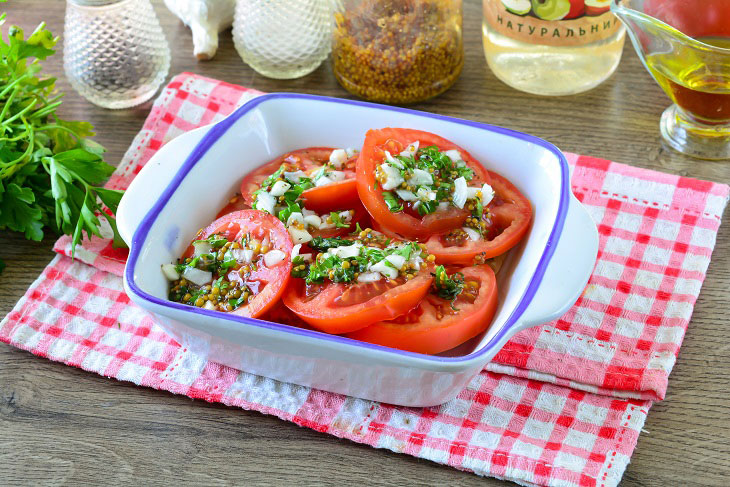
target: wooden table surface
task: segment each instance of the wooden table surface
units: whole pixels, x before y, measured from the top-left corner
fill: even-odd
[[[100,377],[0,344],[0,485],[47,483],[162,484],[182,479],[199,484],[276,484],[280,483],[337,485],[348,482],[389,485],[420,484],[505,485],[501,481],[483,478],[426,461],[352,443],[253,412],[208,403]],[[588,93],[567,97],[544,98],[518,92],[502,84],[490,73],[482,54],[479,2],[466,0],[464,22],[466,61],[462,76],[448,92],[414,108],[508,127],[541,136],[567,151],[582,153],[653,169],[722,182],[730,182],[730,163],[692,160],[662,146],[657,125],[660,115],[669,102],[638,61],[628,42],[620,68],[608,81]],[[730,306],[730,224],[720,229],[717,247],[664,401],[653,406],[622,485],[728,485],[730,476],[730,347],[727,343],[727,311]],[[173,53],[171,74],[190,71],[265,91],[290,91],[350,97],[336,82],[328,62],[303,79],[284,81],[265,79],[243,64],[233,48],[230,32],[222,33],[218,55],[211,62],[197,63],[193,58],[190,32],[158,2],[154,2]],[[110,111],[97,108],[76,95],[63,76],[60,52],[44,64],[47,72],[59,77],[59,87],[68,94],[60,111],[63,118],[88,120],[97,128],[97,140],[108,148],[108,160],[116,165],[148,113],[151,102],[130,110]],[[0,236],[0,256],[8,265],[0,279],[0,318],[6,314],[52,257],[52,236],[37,244],[5,231]],[[44,19],[55,34],[62,34],[65,1],[57,0],[12,0],[0,7],[8,12],[8,22],[30,31]]]

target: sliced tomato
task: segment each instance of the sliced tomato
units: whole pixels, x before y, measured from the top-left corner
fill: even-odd
[[[334,148],[320,147],[311,147],[288,152],[254,170],[245,177],[241,185],[241,193],[247,204],[253,205],[253,192],[259,189],[261,183],[284,163],[292,164],[292,170],[300,170],[309,173],[327,163]],[[355,156],[344,163],[341,170],[345,173],[345,180],[323,186],[312,188],[303,192],[301,197],[305,201],[305,205],[308,209],[322,213],[334,209],[344,209],[351,208],[358,200],[355,178],[355,166],[357,157]]]
[[[363,229],[371,226],[371,220],[369,215],[360,201],[357,201],[352,205],[348,207],[354,211],[352,219],[347,227],[316,230],[312,229],[309,233],[314,237],[323,237],[325,238],[343,236],[352,233],[356,229],[358,224]],[[326,211],[323,215],[329,215]]]
[[[285,306],[281,300],[279,300],[265,313],[259,317],[259,319],[305,329],[312,329],[307,323],[300,318],[293,312]]]
[[[532,217],[532,208],[529,201],[512,183],[502,176],[490,171],[491,185],[495,193],[495,197],[487,207],[489,212],[485,212],[485,218],[488,218],[489,226],[483,239],[477,240],[472,240],[464,236],[454,239],[447,233],[439,235],[432,235],[426,242],[428,252],[434,255],[438,264],[469,264],[473,262],[475,257],[479,256],[485,259],[494,257],[507,251],[516,245],[525,235],[529,228]]]
[[[251,209],[250,205],[247,204],[240,194],[237,194],[229,200],[229,201],[219,212],[216,216],[216,219],[220,218],[231,212],[240,210]]]
[[[328,282],[324,284],[306,286],[304,279],[292,279],[282,299],[285,305],[302,319],[318,330],[335,334],[348,333],[380,321],[395,318],[406,313],[418,304],[428,291],[433,280],[429,268],[424,266],[415,277],[407,281],[401,278],[390,281],[383,280],[370,283],[357,283],[349,284]]]
[[[474,282],[478,284],[468,292],[460,294],[453,304],[456,310],[452,308],[452,303],[429,293],[414,310],[393,320],[380,322],[346,335],[350,338],[366,342],[408,351],[426,354],[435,354],[454,348],[487,329],[493,318],[497,305],[497,287],[494,273],[488,265],[482,265],[453,269],[449,269],[447,273],[462,272],[466,282]]]
[[[373,219],[389,231],[411,239],[422,239],[436,233],[442,233],[448,230],[462,226],[469,214],[467,210],[453,207],[421,217],[404,211],[394,213],[389,210],[383,198],[381,190],[376,187],[375,172],[378,165],[382,164],[385,158],[384,151],[388,151],[392,154],[398,154],[411,143],[418,140],[420,147],[436,146],[443,151],[456,149],[470,168],[474,170],[474,176],[469,185],[490,183],[490,178],[486,169],[464,149],[437,135],[419,130],[396,128],[370,129],[366,135],[363,147],[357,161],[357,193]]]
[[[254,294],[248,303],[229,313],[242,316],[257,317],[265,313],[278,302],[290,279],[291,267],[291,255],[293,244],[284,224],[276,218],[269,214],[258,210],[241,210],[229,213],[215,221],[197,234],[196,240],[203,239],[215,234],[225,238],[230,241],[239,240],[246,234],[253,238],[263,241],[267,237],[270,243],[270,248],[281,250],[287,256],[275,265],[267,268],[262,257],[257,263],[254,270],[244,275],[237,270],[230,271],[226,276],[229,281],[235,281],[245,283]],[[191,256],[195,249],[190,245],[184,254],[183,258]]]

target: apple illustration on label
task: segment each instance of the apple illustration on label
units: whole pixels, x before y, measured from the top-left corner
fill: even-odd
[[[585,14],[585,0],[570,0],[571,7],[570,10],[563,20],[565,20],[577,18]]]
[[[501,0],[503,4],[508,11],[517,15],[525,15],[529,13],[531,9],[532,5],[530,0]]]
[[[610,11],[610,5],[612,0],[585,0],[585,11],[587,15],[592,16],[596,16],[604,13]]]
[[[533,11],[538,18],[549,21],[556,20],[562,20],[571,11],[571,4],[570,0],[532,0],[532,5]]]

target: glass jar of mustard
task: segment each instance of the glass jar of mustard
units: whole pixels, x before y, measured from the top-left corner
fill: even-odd
[[[394,104],[407,104],[425,100],[446,91],[456,80],[460,74],[463,64],[462,20],[462,0],[344,0],[339,2],[335,15],[332,51],[333,67],[336,78],[345,89],[362,98],[373,101]]]

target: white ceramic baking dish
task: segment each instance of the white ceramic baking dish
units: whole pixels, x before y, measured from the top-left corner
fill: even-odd
[[[119,232],[131,248],[124,276],[125,291],[136,304],[154,314],[163,328],[179,342],[217,362],[252,373],[343,394],[407,406],[431,406],[450,400],[478,373],[512,335],[525,328],[554,320],[570,308],[584,289],[597,257],[598,237],[594,222],[569,190],[569,168],[563,154],[553,145],[533,136],[483,124],[389,106],[299,94],[269,94],[255,98],[218,123],[183,134],[161,148],[132,182],[118,209]],[[387,126],[405,127],[434,132],[462,146],[487,167],[509,178],[533,203],[534,218],[528,237],[512,252],[498,276],[500,305],[489,330],[455,350],[435,356],[405,352],[318,332],[179,304],[167,300],[168,284],[159,267],[179,257],[199,228],[206,226],[237,189],[245,173],[287,151],[309,146],[360,147],[367,129]]]

